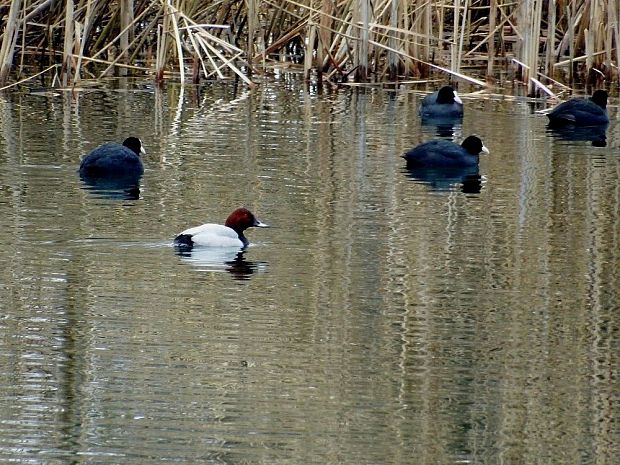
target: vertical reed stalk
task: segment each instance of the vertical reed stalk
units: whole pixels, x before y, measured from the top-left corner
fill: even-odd
[[[409,4],[410,2],[403,0],[400,5],[399,24],[403,31],[408,31],[410,26]],[[403,33],[400,41],[401,47],[398,49],[401,50],[409,55],[410,50],[410,46],[408,45],[410,41],[405,39],[405,34]],[[404,71],[406,75],[413,70],[413,62],[405,57],[401,56],[400,58],[404,63]]]
[[[128,27],[133,23],[134,15],[134,4],[133,0],[120,0],[120,26],[122,31],[119,42],[120,48],[120,55],[123,56],[121,63],[127,64],[127,58],[129,54],[130,34],[132,30]],[[119,73],[120,76],[127,76],[127,68],[120,66]]]
[[[419,32],[419,26],[420,22],[417,14],[416,13],[419,7],[418,3],[426,0],[416,0],[410,3],[412,3],[411,7],[412,11],[410,15],[406,15],[411,17],[411,23],[407,25],[407,29],[415,32]],[[417,37],[414,36],[410,42],[408,53],[413,56],[420,56],[420,42]],[[412,71],[417,74],[419,70],[419,63],[412,63]]]
[[[532,25],[532,34],[531,36],[533,40],[530,47],[530,58],[531,64],[530,75],[530,79],[528,83],[528,92],[530,96],[534,96],[536,88],[536,83],[535,81],[537,77],[539,66],[539,56],[540,40],[542,20],[542,12],[544,0],[534,0],[534,7]]]
[[[573,84],[573,61],[575,56],[574,53],[574,3],[570,2],[566,7],[567,8],[568,24],[569,46],[569,84],[572,88]]]
[[[520,49],[520,61],[524,65],[522,70],[523,82],[527,83],[528,87],[528,95],[533,96],[535,92],[536,88],[535,80],[537,75],[538,63],[538,56],[541,16],[543,0],[526,0],[521,4],[519,14],[520,19],[519,23],[524,25],[521,31],[522,37],[522,41]]]
[[[73,66],[72,55],[74,40],[74,4],[73,0],[67,0],[65,8],[65,28],[63,54],[63,63],[61,73],[62,85],[67,86],[73,75]]]
[[[613,39],[613,30],[611,27],[607,27],[606,29],[604,49],[605,49],[605,67],[608,72],[610,72],[612,68],[612,61]],[[608,17],[611,23],[612,11],[616,5],[611,5],[616,2],[610,2],[610,5],[608,7]]]
[[[332,17],[334,13],[335,8],[332,0],[322,0],[321,8],[321,12],[319,20],[319,45],[317,51],[317,68],[319,82],[321,82],[323,70],[327,63],[327,57],[324,55],[329,55],[328,49],[331,42],[332,34],[330,30],[332,27],[333,21]]]
[[[425,61],[429,61],[431,57],[431,38],[433,34],[432,21],[432,12],[431,3],[427,1],[424,4],[423,8],[424,26],[423,30],[425,35],[423,41],[424,39],[424,52],[421,58]]]
[[[166,25],[167,21],[164,17],[162,24],[158,25],[157,32],[157,44],[156,61],[155,70],[156,70],[155,77],[156,82],[162,82],[164,77],[165,64],[166,50]]]
[[[609,30],[612,31],[615,37],[616,51],[616,60],[617,70],[616,68],[618,83],[620,83],[620,26],[620,9],[615,2],[610,2],[608,16],[609,14]]]
[[[309,80],[313,61],[313,53],[314,43],[316,39],[316,26],[312,20],[310,19],[307,30],[308,28],[307,38],[304,56],[304,79]]]
[[[549,77],[553,78],[553,66],[555,59],[555,39],[556,23],[555,25],[556,17],[556,0],[548,0],[547,21],[546,53],[545,60],[545,74]]]
[[[0,49],[0,86],[3,86],[7,82],[13,60],[13,57],[17,40],[18,30],[18,19],[21,6],[21,0],[12,0],[6,26],[4,31],[2,45]]]
[[[175,38],[175,43],[177,48],[177,52],[179,65],[180,80],[181,84],[185,84],[184,54],[183,54],[182,43],[178,25],[177,16],[177,10],[172,5],[171,0],[167,0],[167,5],[169,9],[169,12]]]
[[[395,31],[398,27],[398,18],[399,0],[391,0],[390,5],[390,25],[392,29],[389,32],[389,47],[393,49],[397,49],[397,41],[398,33]],[[391,81],[395,80],[398,72],[398,68],[399,56],[394,52],[390,51],[388,54],[388,70],[389,78]]]
[[[585,47],[586,63],[586,70],[589,72],[593,68],[594,60],[593,54],[594,48],[594,43],[595,39],[593,30],[585,29],[584,32]]]
[[[21,21],[22,25],[21,44],[20,65],[18,71],[18,76],[21,76],[22,71],[24,67],[24,61],[26,49],[26,41],[27,33],[26,29],[28,24],[26,20]],[[26,17],[26,6],[24,3],[22,10],[22,17]]]
[[[248,28],[247,47],[246,52],[248,63],[248,74],[251,75],[252,67],[253,48],[254,44],[254,38],[256,26],[256,0],[246,0],[247,6],[247,20]]]
[[[88,0],[87,3],[82,33],[78,35],[79,39],[79,50],[77,62],[75,69],[75,82],[80,80],[81,71],[81,67],[84,51],[86,41],[88,36],[90,32],[93,16],[93,12],[96,7],[97,0]]]
[[[445,16],[445,12],[446,6],[443,2],[437,7],[438,9],[437,14],[438,16],[437,21],[439,25],[438,28],[437,38],[441,41],[445,40],[444,39],[444,32]]]
[[[355,64],[356,68],[355,76],[357,82],[365,82],[368,77],[369,35],[370,0],[358,0],[359,10],[359,20],[353,24],[356,28],[359,39],[357,47],[356,60]],[[361,20],[361,27],[359,23]]]
[[[431,68],[454,74],[473,58],[481,65],[478,72],[491,76],[496,70],[498,52],[511,53],[515,62],[521,63],[522,74],[532,93],[534,80],[539,70],[552,77],[555,67],[569,65],[570,82],[574,82],[573,65],[576,59],[590,69],[616,76],[620,59],[619,0],[521,0],[517,1],[477,0],[217,0],[206,2],[195,0],[119,0],[112,2],[97,0],[0,0],[0,11],[5,12],[0,51],[0,82],[6,81],[16,65],[27,67],[38,57],[62,63],[61,73],[63,84],[78,82],[87,64],[106,63],[109,69],[136,59],[150,60],[153,37],[158,32],[156,79],[161,79],[165,70],[175,69],[184,82],[187,49],[194,45],[194,71],[199,71],[199,60],[203,71],[224,78],[224,68],[246,78],[252,70],[252,61],[261,57],[264,65],[301,37],[306,47],[305,72],[315,66],[319,80],[323,71],[328,76],[353,74],[358,81],[366,81],[373,72],[394,79],[403,71],[424,77]],[[106,61],[95,58],[109,50],[118,51]],[[559,55],[568,51],[571,59],[555,65]],[[235,66],[236,60],[249,64],[248,70],[242,72]],[[503,39],[515,41],[513,49],[503,47]],[[57,53],[59,37],[64,37],[61,53]],[[237,41],[242,44],[243,51],[231,44]],[[488,11],[488,19],[475,14]],[[125,65],[119,72],[137,68]],[[40,52],[44,47],[50,54],[45,56]],[[196,28],[197,24],[218,26]],[[233,24],[235,29],[218,27]],[[505,37],[504,26],[512,33]],[[547,41],[542,54],[540,43]]]
[[[497,9],[497,0],[490,0],[489,11],[489,24],[488,26],[490,38],[487,43],[488,52],[487,61],[487,76],[492,76],[493,74],[494,61],[495,51],[495,44],[494,33],[496,25]]]
[[[460,71],[459,70],[457,45],[457,37],[459,37],[459,24],[460,4],[460,0],[454,0],[453,15],[453,33],[451,45],[451,57],[450,70],[456,72]]]
[[[462,20],[460,34],[458,51],[457,58],[457,64],[456,71],[460,73],[460,69],[462,60],[464,43],[465,33],[467,29],[467,21],[469,14],[468,15],[469,0],[465,0],[463,7]]]

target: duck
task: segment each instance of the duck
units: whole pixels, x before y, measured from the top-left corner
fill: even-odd
[[[82,177],[116,177],[141,176],[144,172],[144,167],[140,155],[146,153],[140,139],[132,136],[125,139],[122,144],[114,142],[104,143],[93,150],[81,161],[79,172]]]
[[[547,115],[549,119],[549,125],[553,127],[570,126],[591,126],[604,125],[609,123],[609,119],[606,108],[607,104],[608,94],[605,90],[599,90],[595,91],[591,97],[587,98],[574,98],[560,104],[553,108]]]
[[[479,154],[484,153],[488,154],[489,150],[484,145],[481,139],[474,135],[469,136],[459,145],[451,141],[440,139],[428,141],[417,146],[402,155],[407,162],[407,167],[442,168],[460,168],[477,166],[479,162]]]
[[[195,246],[216,247],[234,247],[243,249],[249,246],[249,242],[243,232],[250,227],[256,227],[265,228],[270,226],[262,222],[250,211],[245,208],[238,208],[231,213],[226,220],[224,225],[209,223],[187,229],[178,234],[174,239],[174,245],[178,247],[189,249]]]
[[[419,113],[421,117],[436,118],[459,118],[463,116],[463,103],[456,91],[449,85],[443,87],[436,91],[424,97],[421,103]]]

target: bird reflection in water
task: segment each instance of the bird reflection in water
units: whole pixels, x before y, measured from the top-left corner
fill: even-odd
[[[609,124],[604,124],[592,126],[578,126],[572,125],[556,126],[548,123],[546,133],[557,140],[566,141],[589,141],[595,147],[606,147],[606,131]]]
[[[244,257],[246,250],[240,250],[236,248],[225,248],[195,247],[191,248],[175,246],[175,253],[185,262],[194,266],[198,269],[202,271],[222,272],[223,271],[230,273],[234,280],[248,280],[253,274],[266,271],[266,262],[249,261]]]
[[[80,175],[83,185],[83,189],[87,190],[99,198],[115,200],[136,200],[140,198],[140,180],[141,176],[111,177],[97,177]]]
[[[421,117],[421,125],[423,132],[429,133],[433,136],[437,136],[437,137],[453,139],[456,131],[462,127],[462,118],[432,117]]]
[[[414,181],[424,185],[434,191],[451,191],[459,187],[462,193],[475,194],[480,193],[483,185],[483,179],[479,172],[479,166],[472,167],[454,168],[432,168],[410,167],[404,168],[405,175]]]

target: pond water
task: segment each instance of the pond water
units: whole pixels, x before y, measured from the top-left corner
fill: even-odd
[[[611,464],[620,462],[619,401],[620,125],[614,99],[604,145],[595,133],[577,141],[545,131],[546,121],[526,99],[464,95],[466,113],[462,124],[451,128],[422,127],[415,111],[423,93],[366,89],[307,89],[295,76],[281,75],[252,91],[230,84],[155,89],[149,82],[116,82],[69,92],[10,93],[0,96],[0,379],[0,463],[41,464],[450,464]],[[480,134],[491,152],[467,179],[427,177],[405,170],[401,153],[438,133],[460,139],[472,133]],[[138,135],[146,146],[145,175],[136,189],[110,191],[83,184],[76,172],[81,157],[99,143]],[[170,241],[182,229],[207,222],[222,222],[233,209],[244,205],[273,227],[247,231],[252,245],[243,253],[204,250],[178,256]]]

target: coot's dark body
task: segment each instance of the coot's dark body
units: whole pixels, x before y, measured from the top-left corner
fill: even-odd
[[[463,117],[463,104],[459,97],[451,86],[445,86],[437,91],[424,97],[420,107],[419,114],[424,118],[459,118]]]
[[[406,152],[403,156],[407,162],[407,167],[444,168],[454,168],[474,166],[478,165],[480,152],[488,153],[488,149],[483,144],[481,140],[475,136],[469,136],[459,145],[453,142],[446,140],[434,140],[423,143]]]
[[[113,143],[106,143],[96,148],[87,155],[81,162],[79,171],[81,176],[85,177],[110,176],[118,176],[122,177],[141,176],[144,172],[144,167],[139,155],[143,151],[141,141],[136,138],[132,137],[125,140],[123,144]]]
[[[606,108],[608,95],[606,91],[602,90],[596,90],[591,98],[581,99],[575,98],[562,103],[556,106],[551,112],[547,114],[550,126],[592,126],[603,125],[609,123],[609,119]]]

